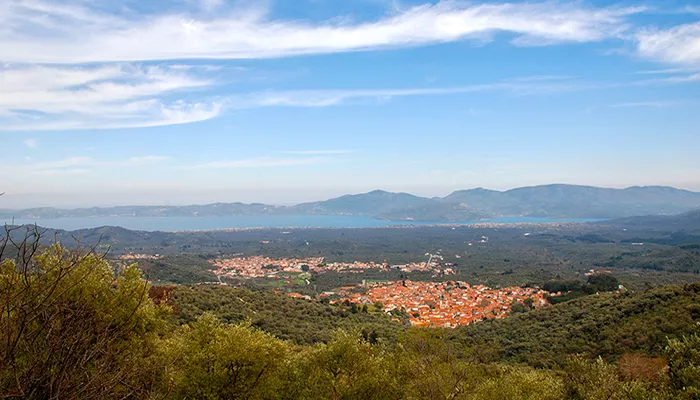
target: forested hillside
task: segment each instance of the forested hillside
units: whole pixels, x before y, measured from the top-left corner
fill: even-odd
[[[607,293],[595,294],[536,310],[518,313],[501,320],[490,320],[454,330],[445,330],[447,337],[460,346],[464,354],[476,354],[482,359],[528,364],[537,367],[563,367],[571,355],[585,354],[591,357],[603,357],[606,361],[615,362],[624,354],[638,352],[651,356],[660,356],[669,338],[676,338],[693,333],[700,318],[700,284],[655,287],[639,292]],[[269,291],[255,291],[223,287],[196,286],[171,288],[171,302],[175,307],[178,323],[189,323],[205,312],[210,312],[226,323],[246,322],[279,338],[303,344],[327,341],[335,329],[359,330],[366,336],[392,343],[409,329],[403,324],[382,315],[372,308],[368,311],[347,306],[333,306],[313,301],[294,299]]]
[[[525,363],[538,367],[565,366],[568,355],[585,354],[595,357],[602,356],[605,360],[613,362],[625,353],[640,352],[654,356],[661,355],[668,338],[675,338],[693,333],[700,318],[700,284],[655,287],[641,292],[607,293],[592,295],[549,307],[511,316],[502,320],[484,322],[459,329],[456,334],[458,339],[469,346],[490,348],[497,359]]]
[[[694,326],[698,317],[700,285],[659,287],[636,293],[590,295],[580,299],[496,321],[481,323],[460,330],[414,329],[397,324],[373,309],[350,305],[333,307],[309,301],[290,299],[281,294],[223,287],[151,287],[134,265],[115,270],[98,254],[65,249],[57,245],[45,249],[27,240],[10,252],[0,252],[0,393],[9,398],[114,399],[377,399],[553,400],[560,399],[697,399],[700,394],[700,339]]]

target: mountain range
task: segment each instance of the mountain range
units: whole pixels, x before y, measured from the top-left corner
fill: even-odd
[[[409,220],[443,222],[461,222],[504,217],[522,217],[604,219],[652,215],[673,215],[700,209],[700,193],[663,186],[630,187],[625,189],[617,189],[558,184],[517,188],[505,191],[490,190],[481,188],[456,191],[444,197],[427,198],[405,193],[396,193],[379,190],[361,194],[346,195],[328,200],[300,204],[293,206],[278,206],[261,204],[219,203],[204,205],[174,206],[130,206],[81,208],[77,209],[36,208],[20,210],[0,210],[0,218],[5,219],[95,217],[167,217],[200,216],[267,215],[362,215],[390,221]]]

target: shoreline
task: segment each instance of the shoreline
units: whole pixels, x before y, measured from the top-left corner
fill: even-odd
[[[50,227],[50,221],[63,220],[77,220],[82,218],[37,219],[33,221],[5,221],[5,225],[26,226],[36,225],[43,228],[60,231],[73,232],[111,227],[140,232],[160,232],[177,234],[182,233],[234,232],[282,230],[288,231],[313,230],[332,230],[385,229],[451,228],[479,228],[483,229],[504,228],[533,228],[542,227],[558,228],[591,225],[606,220],[598,219],[573,218],[569,219],[555,219],[531,217],[523,217],[513,216],[475,221],[455,222],[430,222],[388,221],[376,219],[370,219],[373,221],[386,224],[374,225],[361,223],[356,226],[342,226],[342,222],[332,225],[284,225],[284,221],[280,225],[229,227],[195,229],[179,228],[177,223],[163,229],[158,229],[157,224],[153,229],[127,226],[136,218],[157,218],[161,220],[197,217],[131,217],[130,221],[119,221],[119,217],[113,218],[100,225],[84,227]],[[323,215],[330,217],[336,217],[339,215]],[[238,216],[220,217],[223,218],[234,218]],[[187,224],[184,220],[182,225],[186,228]],[[253,225],[257,222],[253,221],[249,225]],[[533,221],[527,219],[542,219]],[[525,221],[516,221],[520,218]],[[146,226],[151,225],[144,221]]]
[[[158,232],[174,234],[203,233],[237,232],[260,231],[274,231],[283,230],[282,234],[293,231],[312,230],[352,230],[375,229],[410,229],[433,228],[460,228],[483,229],[506,228],[559,228],[586,225],[590,226],[598,222],[522,222],[518,223],[490,223],[456,224],[437,224],[415,225],[394,225],[378,226],[356,227],[325,227],[321,226],[309,227],[290,226],[270,227],[219,228],[211,229],[167,231],[169,230],[152,230],[130,229],[118,226],[104,226],[92,228],[84,228],[78,230],[96,229],[108,227],[115,227],[131,231],[146,232]]]
[[[217,232],[232,232],[253,231],[276,230],[347,230],[374,229],[409,229],[432,228],[466,228],[481,229],[504,228],[550,227],[561,227],[565,225],[575,225],[594,224],[598,222],[522,222],[518,223],[482,223],[452,224],[448,223],[442,224],[410,225],[395,225],[379,226],[357,227],[324,227],[320,226],[314,227],[262,227],[240,228],[226,228],[199,230],[167,231],[161,231],[159,232],[178,233],[194,233]],[[145,231],[148,232],[156,232],[154,231]]]

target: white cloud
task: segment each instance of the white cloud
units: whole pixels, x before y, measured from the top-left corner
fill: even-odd
[[[38,144],[38,143],[37,139],[33,138],[28,138],[23,141],[24,145],[32,149],[37,148]]]
[[[186,68],[182,65],[170,66],[143,66],[120,64],[92,67],[56,66],[40,66],[0,67],[0,83],[5,89],[0,94],[0,131],[24,131],[147,127],[189,123],[211,119],[221,114],[225,108],[242,109],[282,106],[305,107],[325,107],[339,104],[349,100],[378,99],[385,101],[394,97],[441,95],[500,90],[520,95],[552,93],[582,88],[564,76],[541,76],[517,78],[509,81],[458,87],[390,89],[268,91],[231,95],[207,101],[166,100],[186,92],[201,96],[197,91],[211,88],[214,81],[201,75],[209,75],[211,71],[202,72],[202,68]]]
[[[172,94],[202,89],[210,86],[212,81],[198,76],[197,72],[188,72],[163,66],[108,65],[95,67],[36,66],[0,66],[0,86],[4,88],[0,93],[0,130],[43,130],[131,127],[165,125],[199,121],[215,117],[221,112],[221,104],[215,101],[202,101],[190,103],[180,100],[162,100]]]
[[[264,10],[222,10],[206,18],[197,19],[190,14],[164,11],[156,15],[132,15],[128,18],[105,14],[88,7],[84,1],[6,0],[0,11],[0,51],[2,61],[26,63],[71,63],[187,59],[199,58],[218,59],[268,58],[304,54],[317,54],[433,44],[470,39],[488,40],[493,33],[508,32],[515,35],[514,45],[537,45],[572,42],[576,43],[597,41],[616,36],[628,29],[625,17],[645,10],[641,8],[590,8],[577,3],[542,2],[533,3],[472,4],[445,0],[435,4],[424,4],[371,22],[353,23],[333,20],[315,24],[283,19],[269,20]]]
[[[457,87],[372,90],[267,91],[208,98],[204,93],[219,83],[211,77],[218,74],[221,65],[195,66],[180,62],[158,66],[129,63],[161,60],[266,58],[411,47],[467,40],[488,41],[501,32],[505,34],[514,46],[525,46],[591,42],[614,38],[636,40],[638,55],[688,68],[700,64],[700,22],[667,29],[633,30],[627,17],[644,11],[645,7],[619,7],[597,8],[578,1],[562,2],[473,3],[447,0],[410,7],[401,7],[375,20],[356,22],[346,18],[317,22],[272,18],[265,7],[240,8],[241,3],[222,0],[189,0],[177,3],[191,6],[190,12],[166,8],[141,15],[129,10],[110,14],[99,2],[76,0],[3,0],[0,6],[0,131],[22,131],[148,127],[197,122],[217,117],[227,108],[241,109],[273,106],[326,107],[357,99],[385,100],[400,96],[444,95],[495,90],[501,90],[521,95],[559,92],[583,88],[563,76],[540,76],[488,84]],[[690,71],[686,74],[642,83],[681,83],[699,80],[700,75]]]
[[[700,65],[700,22],[676,26],[668,29],[648,29],[642,30],[636,34],[638,52],[641,56],[658,60],[663,62],[687,65]]]

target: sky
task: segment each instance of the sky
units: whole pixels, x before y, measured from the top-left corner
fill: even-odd
[[[176,205],[234,201],[291,204],[378,189],[408,192],[425,196],[443,196],[455,190],[482,187],[499,190],[532,185],[562,183],[615,187],[662,184],[700,192],[700,5],[695,1],[613,1],[595,0],[529,2],[390,0],[3,0],[0,4],[0,176],[0,208],[63,207],[151,204]]]

